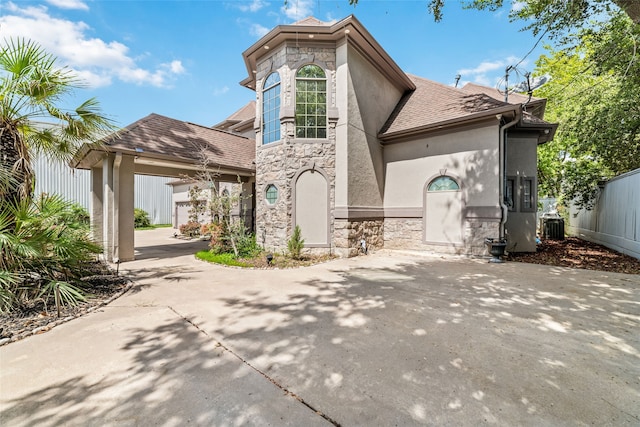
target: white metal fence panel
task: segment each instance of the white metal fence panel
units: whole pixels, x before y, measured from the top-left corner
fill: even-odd
[[[640,168],[617,177],[607,182],[601,192],[595,207],[590,211],[577,209],[573,205],[570,210],[569,224],[567,228],[568,233],[604,245],[622,253],[630,255],[640,259]]]
[[[148,213],[152,224],[172,224],[172,187],[166,184],[174,178],[139,175],[135,175],[134,204],[135,207],[143,209]]]
[[[51,194],[57,194],[90,210],[91,191],[90,171],[84,170],[74,170],[62,163],[50,161],[44,158],[37,158],[34,163],[36,178],[35,194],[37,195],[43,192]],[[152,224],[171,224],[172,217],[171,213],[172,205],[172,188],[166,184],[173,178],[136,175],[134,181],[134,207],[143,209],[148,213]]]
[[[91,193],[90,171],[84,170],[74,170],[64,163],[51,161],[45,158],[41,157],[35,160],[34,165],[34,169],[36,178],[35,195],[43,193],[54,194],[60,195],[65,199],[79,204],[87,209],[90,209]]]

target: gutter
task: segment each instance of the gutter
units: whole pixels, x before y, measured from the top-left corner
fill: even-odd
[[[499,202],[501,210],[501,219],[499,227],[499,238],[501,242],[504,238],[504,226],[507,220],[508,212],[508,207],[505,203],[504,198],[504,193],[506,186],[506,150],[507,142],[506,131],[521,121],[522,113],[521,105],[517,110],[513,120],[505,124],[500,126],[499,135]],[[496,117],[502,122],[502,115],[499,113]]]

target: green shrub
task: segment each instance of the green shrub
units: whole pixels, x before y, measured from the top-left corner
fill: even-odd
[[[254,257],[258,255],[262,252],[262,248],[257,244],[255,234],[251,233],[245,233],[238,236],[237,241],[238,256],[242,258],[249,258]]]
[[[186,236],[191,237],[195,237],[200,235],[201,224],[198,222],[190,221],[185,224],[179,226],[180,233]]]
[[[78,227],[88,229],[90,224],[90,216],[88,211],[84,207],[77,203],[70,203],[68,207],[61,213],[60,218],[62,222],[67,224],[72,223]]]
[[[137,228],[151,227],[151,222],[149,218],[148,213],[142,209],[138,208],[134,208],[134,227]]]
[[[0,203],[0,250],[2,254],[0,261],[0,312],[8,312],[21,307],[33,305],[36,301],[44,301],[45,311],[48,304],[57,306],[76,303],[83,300],[84,296],[80,288],[83,284],[79,279],[88,272],[102,250],[99,245],[91,241],[87,227],[78,221],[65,221],[70,212],[74,212],[75,207],[58,196],[45,195],[32,201],[25,200],[17,205],[10,203]]]
[[[294,229],[293,233],[291,237],[288,241],[288,248],[290,256],[294,259],[298,260],[301,256],[301,252],[304,246],[304,239],[302,239],[300,226],[296,225]]]

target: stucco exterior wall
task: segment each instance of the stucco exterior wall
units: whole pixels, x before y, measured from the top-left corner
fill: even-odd
[[[523,134],[516,134],[508,137],[506,147],[506,176],[515,179],[516,189],[515,205],[513,210],[508,212],[505,228],[505,236],[507,240],[507,250],[514,252],[536,252],[536,223],[537,201],[537,137]],[[533,209],[525,212],[521,204],[522,192],[523,179],[533,179]]]
[[[498,237],[500,215],[498,170],[499,160],[498,121],[445,134],[441,134],[404,142],[386,145],[384,149],[384,158],[386,167],[384,201],[385,218],[384,231],[384,243],[387,248],[420,249],[479,255],[485,253],[484,238],[489,237]],[[426,190],[428,183],[442,174],[454,178],[460,186],[461,195],[461,242],[447,245],[430,242],[425,238],[428,227],[443,228],[441,223],[429,221],[425,216]]]
[[[347,183],[347,196],[346,205],[350,208],[367,207],[365,208],[382,207],[384,188],[384,169],[383,150],[377,135],[403,95],[395,86],[356,51],[351,46],[346,46],[346,60],[349,64],[345,73],[339,76],[345,80],[339,82],[338,98],[345,97],[345,101],[341,102],[341,106],[346,105],[346,114],[337,125],[346,127],[346,154],[346,162],[339,163],[341,167],[346,167]]]
[[[384,164],[382,147],[377,135],[403,94],[362,56],[348,44],[343,44],[337,48],[336,60],[337,66],[336,103],[341,114],[336,127],[336,209],[335,244],[337,252],[347,256],[356,255],[360,249],[361,240],[365,240],[367,246],[374,248],[383,247],[383,222]]]

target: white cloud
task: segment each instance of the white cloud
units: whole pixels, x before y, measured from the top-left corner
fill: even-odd
[[[297,21],[307,17],[313,14],[313,10],[315,2],[315,0],[289,0],[286,5],[282,6],[282,9],[281,9],[286,16],[291,19]]]
[[[515,0],[512,2],[511,11],[512,12],[518,12],[522,10],[526,5],[527,4],[523,1]]]
[[[45,0],[50,4],[56,7],[64,9],[89,10],[89,8],[87,4],[80,0]]]
[[[172,74],[182,74],[186,72],[186,70],[182,64],[180,60],[175,60],[168,64],[162,64],[162,65],[167,67]]]
[[[117,41],[107,42],[98,38],[90,38],[85,34],[92,29],[82,21],[71,21],[52,17],[45,6],[32,6],[21,8],[10,2],[5,8],[5,14],[0,17],[0,25],[3,37],[24,38],[37,42],[48,52],[56,56],[60,62],[70,67],[92,87],[110,85],[114,78],[127,82],[143,85],[147,84],[160,87],[167,87],[173,77],[186,71],[181,62],[176,60],[170,63],[160,64],[156,70],[148,70],[140,67],[131,55],[127,46]]]
[[[250,34],[258,38],[260,38],[267,34],[270,30],[266,27],[263,26],[259,24],[251,24],[250,28],[249,29]]]
[[[269,4],[263,0],[252,0],[252,1],[248,3],[248,4],[244,2],[240,3],[235,3],[239,10],[243,12],[256,12],[260,10]]]
[[[463,79],[461,83],[471,82],[482,85],[489,86],[493,86],[504,77],[507,66],[513,66],[519,62],[519,57],[511,56],[506,58],[492,61],[484,61],[472,68],[461,69],[456,72],[460,74]],[[526,61],[518,66],[519,70],[526,65]],[[514,74],[512,78],[517,78]]]
[[[213,95],[215,96],[219,96],[225,94],[230,90],[228,86],[225,86],[221,88],[217,88],[213,91]]]

